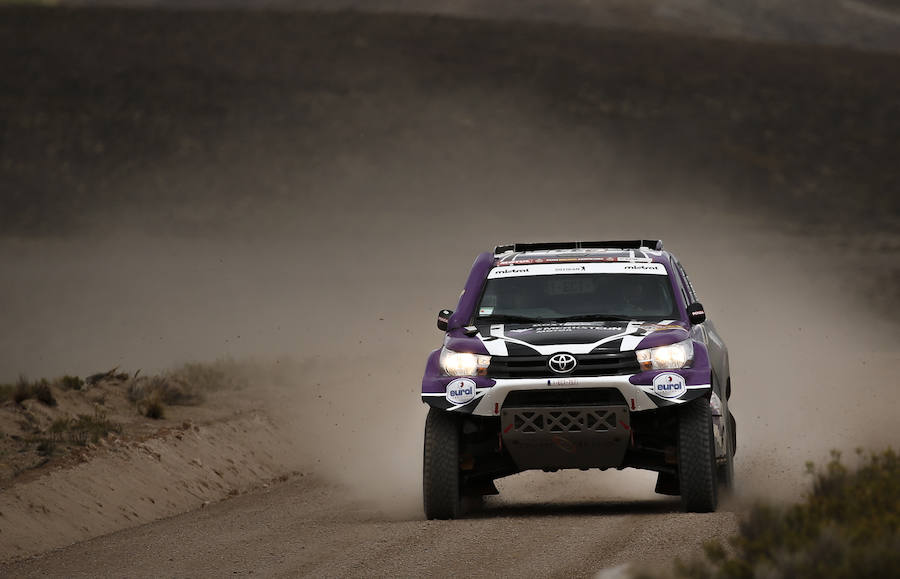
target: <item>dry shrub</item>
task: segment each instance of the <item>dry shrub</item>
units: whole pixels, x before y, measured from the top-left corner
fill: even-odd
[[[20,376],[15,385],[13,395],[13,399],[16,404],[20,404],[31,397],[31,390],[29,381],[24,376]]]
[[[249,382],[247,364],[242,364],[230,359],[224,359],[209,363],[187,363],[169,373],[170,377],[190,385],[199,392],[208,392],[224,390],[237,390],[246,387]]]
[[[96,442],[105,437],[111,432],[121,432],[122,428],[120,424],[110,421],[102,410],[96,409],[93,415],[81,414],[74,418],[66,417],[58,417],[51,424],[48,430],[50,442],[61,442],[66,441],[82,445],[88,442]]]
[[[833,450],[831,461],[821,470],[811,463],[807,464],[808,473],[814,478],[812,489],[805,501],[785,509],[763,504],[756,505],[740,524],[738,535],[730,540],[733,554],[717,541],[705,545],[706,559],[676,564],[675,575],[679,577],[718,579],[748,579],[763,577],[772,579],[886,577],[895,576],[900,566],[900,455],[889,449],[883,452],[865,455],[858,451],[862,464],[855,470],[850,470],[841,461],[840,453]],[[643,573],[639,577],[654,577]]]
[[[164,405],[157,397],[151,397],[151,398],[142,402],[141,407],[141,413],[148,418],[156,420],[164,418]]]
[[[57,402],[54,397],[49,383],[45,378],[34,382],[29,381],[24,376],[20,376],[13,390],[12,398],[18,405],[28,399],[35,399],[48,406],[55,406]]]
[[[98,409],[93,415],[80,414],[73,420],[69,422],[70,440],[79,444],[85,444],[89,441],[96,443],[100,438],[104,438],[111,432],[121,432],[121,425],[120,425],[109,420],[104,412]]]
[[[136,403],[147,402],[154,400],[167,405],[196,405],[202,401],[202,396],[193,386],[174,376],[153,376],[137,378],[129,383],[128,392],[129,400]]]
[[[55,406],[57,403],[53,395],[49,382],[45,379],[41,379],[41,380],[32,384],[32,394],[35,399],[44,404],[50,406]]]

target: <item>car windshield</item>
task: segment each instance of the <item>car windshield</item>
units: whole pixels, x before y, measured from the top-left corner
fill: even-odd
[[[476,320],[483,322],[516,323],[559,321],[625,320],[656,321],[679,318],[668,276],[624,273],[580,273],[582,274],[536,275],[488,279],[476,313]]]

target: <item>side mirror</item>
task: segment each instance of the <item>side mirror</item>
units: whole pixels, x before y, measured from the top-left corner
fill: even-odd
[[[697,302],[694,302],[687,307],[687,311],[690,323],[694,325],[702,323],[706,320],[706,316],[705,311],[701,303]]]
[[[448,328],[448,324],[450,317],[453,313],[453,310],[443,309],[439,311],[437,318],[437,328],[442,331],[446,332]]]

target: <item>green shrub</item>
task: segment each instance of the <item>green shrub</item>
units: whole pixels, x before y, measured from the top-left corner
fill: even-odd
[[[62,389],[69,390],[81,390],[85,383],[80,377],[76,376],[65,375],[58,380],[59,385]]]
[[[762,504],[755,506],[740,524],[738,536],[731,539],[732,554],[722,545],[716,542],[705,545],[706,559],[676,564],[675,574],[679,577],[720,579],[783,578],[846,578],[895,576],[900,566],[900,456],[891,449],[866,455],[859,451],[860,466],[853,471],[842,464],[840,452],[833,451],[831,461],[820,470],[811,463],[806,464],[808,472],[813,478],[812,489],[804,502],[785,508],[778,508]]]

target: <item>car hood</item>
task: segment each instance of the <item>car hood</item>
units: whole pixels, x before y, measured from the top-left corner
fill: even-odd
[[[639,321],[625,322],[610,321],[524,324],[488,324],[476,326],[478,332],[475,337],[489,354],[514,356],[519,355],[552,354],[557,352],[586,353],[596,350],[613,351],[625,351],[674,343],[688,338],[688,331],[684,322],[667,320],[659,323],[648,323]]]

